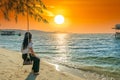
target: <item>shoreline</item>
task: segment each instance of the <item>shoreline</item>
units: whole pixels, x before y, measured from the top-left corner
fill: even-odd
[[[109,73],[105,72],[101,71],[103,72],[99,71],[95,71],[94,68],[92,70],[86,69],[86,70],[82,68],[78,69],[76,68],[70,67],[57,63],[51,62],[53,61],[48,61],[48,59],[46,59],[44,60],[48,62],[47,63],[55,66],[56,68],[56,70],[61,71],[66,73],[66,72],[79,77],[85,79],[89,80],[93,80],[93,78],[96,80],[103,80],[101,79],[110,80],[117,80],[120,78],[118,77],[119,75],[114,74],[113,76],[113,73]]]
[[[71,74],[79,77],[83,77],[84,78],[82,74],[83,73],[85,72],[77,69],[71,68],[58,64],[53,63],[46,60],[44,61],[49,64],[54,66],[56,70],[62,72],[66,73],[70,73]]]
[[[0,48],[0,61],[1,59],[0,64],[0,78],[3,80],[8,80],[6,79],[15,80],[86,80],[82,78],[74,75],[70,73],[66,72],[60,71],[57,70],[55,65],[50,64],[52,63],[47,63],[47,62],[43,60],[45,59],[41,59],[40,68],[40,75],[36,76],[35,77],[32,73],[31,75],[31,67],[32,67],[31,65],[25,66],[22,65],[22,62],[21,53],[16,51],[6,49],[2,48]]]

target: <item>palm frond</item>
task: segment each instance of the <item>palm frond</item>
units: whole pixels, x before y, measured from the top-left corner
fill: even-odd
[[[40,0],[0,0],[0,9],[2,12],[5,18],[5,19],[10,20],[9,15],[10,12],[14,12],[14,16],[17,23],[18,15],[21,14],[24,16],[28,13],[28,15],[34,18],[35,20],[40,21],[47,22],[47,20],[43,19],[42,14],[45,12],[42,10],[47,9],[44,3]]]

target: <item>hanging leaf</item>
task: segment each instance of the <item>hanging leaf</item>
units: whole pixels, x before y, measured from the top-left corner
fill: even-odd
[[[45,19],[43,19],[44,24],[45,23],[50,23]]]
[[[41,18],[38,18],[38,22],[42,21],[41,20]]]

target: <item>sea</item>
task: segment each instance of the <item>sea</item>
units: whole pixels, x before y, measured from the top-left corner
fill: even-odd
[[[34,31],[29,31],[31,32],[33,37],[32,38],[33,46],[34,50],[36,53],[40,58],[44,58],[45,60],[60,66],[63,67],[61,70],[74,74],[87,80],[120,80],[120,39],[116,39],[114,35],[114,33],[105,33],[91,34],[87,34],[69,33],[51,32],[46,32],[38,31],[32,30]],[[0,48],[4,48],[17,51],[20,51],[24,36],[25,31],[23,31],[21,36],[16,35],[12,36],[1,36],[0,34]]]

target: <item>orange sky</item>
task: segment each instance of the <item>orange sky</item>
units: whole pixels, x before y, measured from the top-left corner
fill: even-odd
[[[114,32],[114,30],[110,29],[116,24],[120,23],[120,0],[43,0],[43,1],[46,5],[49,11],[45,11],[46,18],[48,19],[49,23],[50,24],[45,24],[41,22],[36,22],[32,19],[30,19],[30,29],[33,29],[45,31],[52,31],[50,32],[56,31],[67,32],[84,33],[101,33]],[[22,29],[27,29],[26,21],[26,17],[19,17],[19,19],[17,23],[16,24],[15,20],[11,19],[11,21],[8,21],[4,20],[2,16],[0,16],[0,24],[1,24],[0,28],[7,28]],[[54,23],[54,18],[56,14],[60,14],[64,16],[65,17],[65,21],[64,24],[60,25]]]

